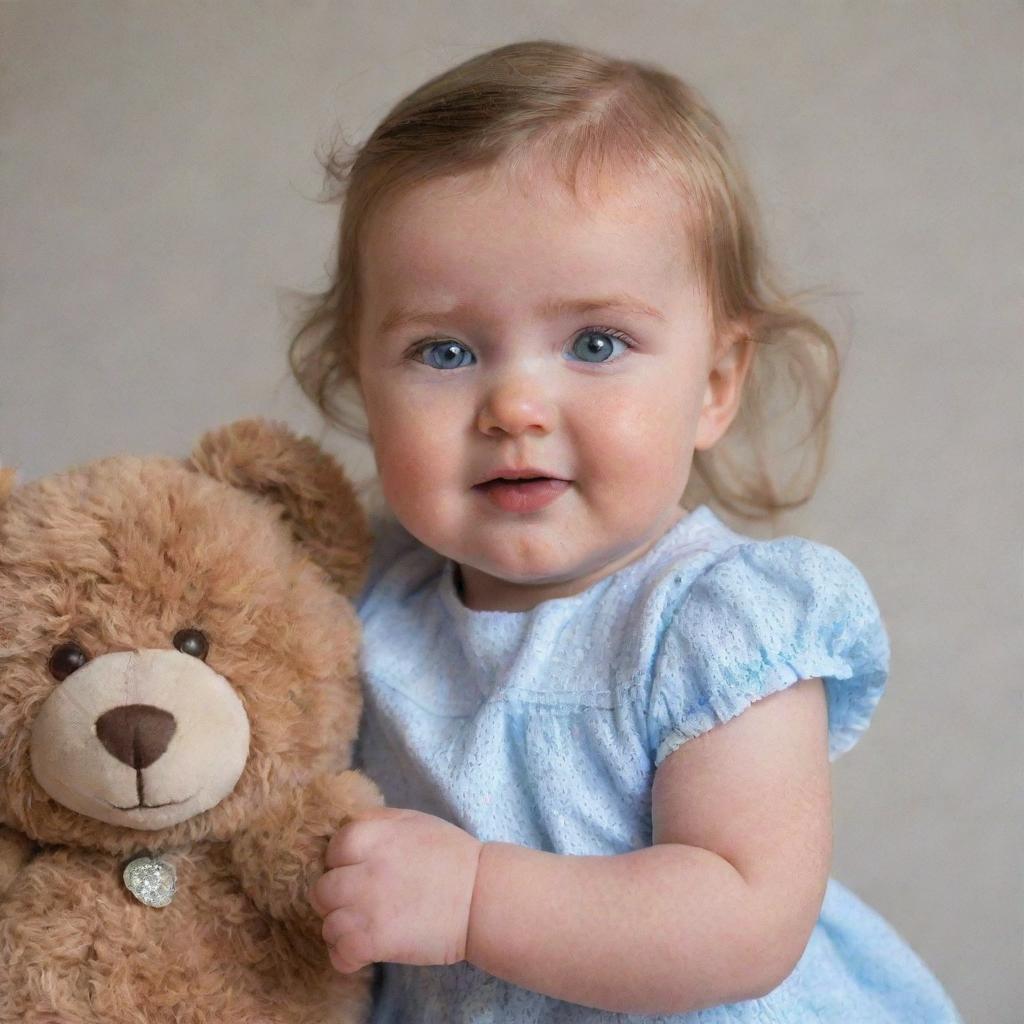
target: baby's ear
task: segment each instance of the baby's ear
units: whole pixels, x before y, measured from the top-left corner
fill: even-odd
[[[282,518],[288,521],[296,539],[348,597],[354,597],[362,585],[369,557],[371,535],[366,516],[345,473],[337,461],[310,438],[300,438],[284,424],[249,418],[209,431],[199,439],[186,465],[227,484],[262,496],[278,506]]]

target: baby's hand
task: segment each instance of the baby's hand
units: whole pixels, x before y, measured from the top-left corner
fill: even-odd
[[[386,807],[360,810],[331,838],[324,861],[328,870],[310,889],[310,904],[324,920],[322,934],[330,949],[331,964],[341,973],[351,973],[368,964],[383,961],[420,965],[453,964],[465,959],[470,907],[482,843],[460,828],[436,816],[409,809]]]

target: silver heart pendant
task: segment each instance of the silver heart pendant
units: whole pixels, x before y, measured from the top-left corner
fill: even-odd
[[[165,861],[142,856],[132,860],[123,870],[123,879],[130,892],[144,905],[157,908],[167,906],[172,900],[176,891],[176,872],[173,866]]]

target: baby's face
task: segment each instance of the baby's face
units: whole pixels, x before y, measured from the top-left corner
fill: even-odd
[[[377,213],[364,242],[358,353],[359,377],[383,493],[399,520],[418,540],[459,563],[468,607],[516,610],[577,592],[640,555],[678,518],[695,446],[707,447],[718,438],[706,410],[713,346],[711,318],[684,246],[684,212],[667,188],[628,180],[582,207],[555,180],[538,177],[527,191],[501,173],[477,172],[419,186]],[[554,480],[516,485],[482,483],[523,468]]]

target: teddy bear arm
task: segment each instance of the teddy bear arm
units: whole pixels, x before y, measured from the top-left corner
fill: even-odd
[[[288,799],[277,802],[232,842],[232,859],[242,887],[253,902],[274,919],[294,925],[319,937],[322,923],[308,901],[309,889],[324,870],[323,860],[331,836],[356,809],[383,805],[383,799],[376,785],[359,771],[347,771],[340,774],[321,776]]]
[[[0,824],[0,901],[13,884],[17,875],[23,866],[31,860],[33,852],[33,846],[30,840],[21,833],[6,826]]]

